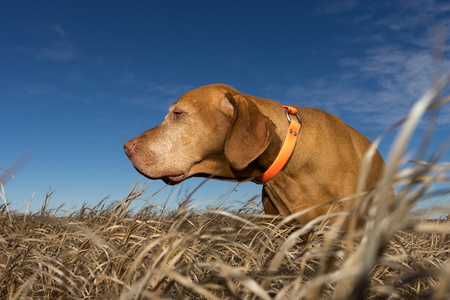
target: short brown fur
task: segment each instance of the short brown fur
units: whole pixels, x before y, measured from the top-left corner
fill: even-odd
[[[288,122],[281,104],[275,101],[242,94],[230,86],[218,84],[198,88],[187,93],[171,106],[168,114],[162,124],[125,143],[124,148],[127,155],[137,170],[148,178],[162,179],[167,183],[175,184],[191,176],[214,177],[227,180],[243,181],[259,177],[271,164],[277,155],[286,136]],[[263,186],[262,203],[267,214],[286,216],[312,206],[355,193],[363,156],[371,144],[368,139],[337,117],[319,109],[304,107],[296,107],[303,122],[293,154],[283,169],[272,179]],[[366,183],[366,190],[373,188],[383,174],[385,163],[377,150]],[[295,219],[298,223],[303,225],[315,218],[328,212],[330,205],[323,205]],[[341,209],[350,205],[351,201],[341,202]]]

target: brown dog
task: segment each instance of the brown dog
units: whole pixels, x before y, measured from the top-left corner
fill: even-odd
[[[226,85],[217,84],[199,88],[185,94],[169,108],[169,113],[160,125],[125,143],[124,150],[134,166],[141,174],[152,179],[161,179],[170,184],[178,183],[189,177],[196,176],[238,181],[251,180],[258,177],[268,169],[279,153],[286,136],[289,124],[285,110],[278,102],[239,93],[236,89]],[[299,133],[294,150],[286,164],[279,173],[263,186],[262,199],[266,214],[287,216],[301,210],[324,202],[355,193],[362,159],[371,144],[367,138],[335,116],[318,109],[303,107],[296,107],[303,123]],[[366,185],[366,189],[372,188],[380,178],[385,166],[383,159],[376,151]],[[305,224],[317,216],[327,213],[329,206],[323,205],[296,219],[298,223]]]

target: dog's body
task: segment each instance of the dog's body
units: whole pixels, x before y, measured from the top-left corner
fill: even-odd
[[[281,104],[275,101],[242,94],[230,86],[218,84],[199,88],[187,93],[171,106],[168,114],[162,124],[125,143],[124,150],[136,169],[146,177],[154,179],[162,179],[167,183],[177,183],[191,176],[212,177],[228,180],[239,181],[250,180],[259,176],[268,169],[277,156],[287,134],[288,123],[284,109]],[[262,199],[266,214],[287,216],[296,212],[333,199],[355,194],[363,156],[371,144],[367,138],[335,116],[314,108],[296,107],[303,123],[293,152],[288,162],[280,172],[263,186]],[[366,190],[373,188],[382,175],[385,165],[381,156],[377,151],[373,158],[372,164],[366,184]],[[327,213],[330,205],[322,205],[297,218],[298,223],[305,224],[317,216]],[[341,203],[342,207],[348,206],[351,201]]]

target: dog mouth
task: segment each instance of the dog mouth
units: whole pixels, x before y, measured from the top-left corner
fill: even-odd
[[[167,184],[176,184],[184,180],[186,177],[184,173],[177,173],[175,174],[169,175],[161,177],[162,180]]]
[[[142,175],[147,178],[152,180],[156,180],[160,179],[164,181],[164,183],[171,185],[174,185],[179,183],[185,179],[186,179],[186,174],[182,172],[170,174],[171,175],[159,176],[151,176],[145,172],[135,166],[135,169]]]

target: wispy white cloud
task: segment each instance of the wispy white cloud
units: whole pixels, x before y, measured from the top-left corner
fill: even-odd
[[[130,71],[126,69],[120,81],[123,84],[129,84],[133,82],[135,78],[135,74],[131,73]]]
[[[397,7],[392,14],[383,14],[378,18],[366,15],[357,22],[364,26],[384,26],[385,30],[382,36],[365,36],[359,40],[348,41],[366,49],[362,55],[343,58],[338,62],[342,72],[338,75],[328,76],[286,88],[285,95],[287,99],[294,103],[300,99],[301,105],[318,107],[338,115],[351,116],[351,121],[377,123],[387,127],[405,116],[415,101],[431,87],[436,71],[433,55],[435,16],[450,12],[450,6],[442,3],[432,5],[430,1],[420,0],[414,0],[410,2],[395,1],[389,4]],[[447,72],[450,70],[450,60],[442,60],[442,69]],[[442,123],[450,124],[450,117],[447,110],[443,108],[442,112],[448,114],[441,119]],[[445,27],[450,30],[450,22],[444,22]],[[346,8],[353,9],[349,3]],[[337,8],[331,11],[340,12]]]
[[[49,26],[51,30],[52,30],[58,34],[61,38],[65,38],[66,37],[66,33],[65,31],[60,24],[54,23]]]
[[[68,61],[76,59],[78,57],[78,53],[77,52],[71,44],[69,43],[63,42],[65,43],[56,43],[54,48],[35,48],[36,52],[35,53],[37,58],[40,59],[47,59],[57,61]]]
[[[431,87],[434,71],[431,53],[424,51],[412,51],[384,48],[370,50],[364,58],[348,58],[341,61],[344,72],[342,76],[333,76],[319,79],[300,85],[291,86],[285,90],[285,96],[288,102],[295,103],[301,101],[299,105],[316,107],[324,109],[334,114],[350,116],[352,121],[377,123],[386,126],[391,125],[406,115],[414,102]],[[444,68],[449,70],[450,62],[446,60]],[[441,121],[450,124],[450,118]]]
[[[60,24],[52,24],[47,27],[48,32],[53,33],[53,38],[50,34],[50,38],[54,40],[46,45],[26,46],[18,46],[17,49],[30,55],[34,57],[39,60],[69,61],[76,59],[80,56],[78,51],[73,42],[67,38],[66,32]]]
[[[121,101],[122,102],[135,106],[147,109],[156,109],[165,112],[171,104],[172,104],[180,97],[185,93],[195,88],[195,86],[179,84],[181,85],[167,83],[165,84],[149,83],[143,90],[128,98],[122,98]]]
[[[189,85],[168,84],[160,85],[162,84],[149,83],[149,88],[151,92],[155,92],[159,94],[173,97],[175,96],[180,97],[181,95],[194,88],[193,86]]]
[[[152,97],[158,97],[158,102],[159,104],[157,108],[161,109],[163,111],[167,111],[168,107],[174,103],[179,98],[185,93],[197,87],[191,85],[181,84],[173,84],[169,83],[165,84],[160,84],[150,83],[148,87],[149,93]]]
[[[7,102],[9,98],[10,99],[14,99],[11,104],[21,111],[26,111],[35,109],[37,107],[44,107],[48,106],[57,102],[59,98],[58,89],[54,85],[46,83],[34,83],[14,82],[9,85],[9,89],[3,92],[3,97]]]

